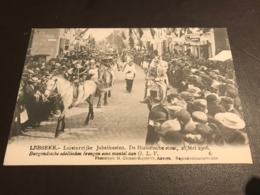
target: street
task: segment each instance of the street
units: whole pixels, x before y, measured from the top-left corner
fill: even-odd
[[[124,143],[143,143],[145,142],[148,111],[147,105],[140,103],[144,95],[145,76],[141,67],[136,65],[137,73],[134,81],[132,93],[126,92],[125,85],[124,73],[116,70],[115,73],[117,78],[112,89],[112,96],[108,100],[108,105],[103,105],[103,101],[101,108],[97,108],[97,96],[94,100],[94,110],[95,118],[89,122],[88,126],[82,126],[88,110],[88,105],[86,102],[82,103],[76,107],[69,110],[66,115],[66,125],[65,132],[60,135],[57,139],[70,142],[85,141],[98,143],[102,142],[103,143],[113,142],[114,143],[124,141]],[[10,142],[36,141],[41,139],[41,142],[52,141],[49,139],[55,139],[54,136],[57,121],[56,117],[51,120],[42,122],[41,126],[23,133],[23,134],[12,138]]]

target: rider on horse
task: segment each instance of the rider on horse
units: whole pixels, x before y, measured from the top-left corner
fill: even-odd
[[[68,72],[70,75],[71,76],[70,79],[74,84],[74,88],[73,93],[74,100],[69,108],[77,106],[81,100],[84,95],[84,89],[83,82],[85,81],[86,77],[87,69],[82,66],[80,60],[77,61],[73,63],[75,67],[69,70]]]
[[[143,103],[147,103],[148,100],[150,95],[150,92],[155,90],[156,92],[157,90],[157,95],[163,102],[166,98],[166,95],[167,87],[169,84],[167,74],[166,75],[167,69],[168,67],[166,62],[162,60],[161,60],[160,56],[155,56],[155,57],[150,64],[149,67],[146,77],[145,94],[144,100],[140,102]],[[155,88],[157,89],[152,89]]]
[[[113,84],[116,76],[113,67],[114,69],[114,60],[110,55],[109,57],[103,58],[99,68],[99,78],[100,82],[103,82],[103,84],[106,84],[106,87],[111,87]]]
[[[95,60],[93,59],[91,59],[90,64],[90,70],[89,68],[88,73],[91,77],[90,79],[97,83],[98,81],[99,83],[99,79],[98,70],[100,64],[99,63],[95,63]]]

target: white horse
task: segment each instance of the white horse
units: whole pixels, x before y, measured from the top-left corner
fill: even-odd
[[[67,111],[71,106],[74,100],[73,94],[74,88],[75,87],[73,83],[67,80],[63,77],[63,76],[59,75],[58,76],[54,76],[49,79],[46,83],[46,87],[44,95],[47,98],[53,93],[57,92],[60,103],[60,107],[61,113],[58,119],[57,127],[56,128],[55,137],[58,137],[60,133],[64,131],[65,127],[65,115]],[[86,118],[84,122],[84,125],[88,125],[89,119],[94,119],[93,102],[94,96],[97,89],[96,83],[95,82],[90,80],[85,80],[81,87],[83,87],[84,91],[84,93],[81,98],[79,96],[80,100],[78,103],[85,101],[87,101],[89,105],[89,110]]]

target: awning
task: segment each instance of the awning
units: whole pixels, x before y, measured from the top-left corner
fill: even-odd
[[[232,59],[232,55],[230,50],[224,50],[222,51],[218,54],[215,56],[211,58],[208,59],[210,60],[217,61],[221,61],[223,62],[227,60]]]

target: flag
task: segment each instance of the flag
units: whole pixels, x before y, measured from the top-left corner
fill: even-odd
[[[80,32],[80,30],[78,31],[79,33],[80,34],[76,35],[75,39],[78,40],[82,38],[84,34],[88,31],[88,28],[86,28],[86,29]]]
[[[193,33],[191,29],[189,28],[187,28],[186,34],[189,34]]]
[[[139,38],[142,38],[143,34],[144,34],[141,28],[138,28]]]
[[[180,37],[183,37],[181,36],[186,35],[187,29],[188,28],[181,28],[180,33]]]
[[[152,28],[150,28],[150,32],[154,40],[155,30]]]
[[[83,37],[81,36],[84,35],[88,30],[88,28],[87,28],[79,34],[79,37]]]

